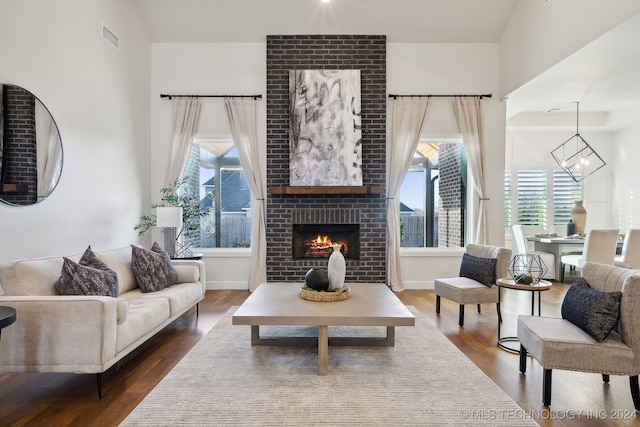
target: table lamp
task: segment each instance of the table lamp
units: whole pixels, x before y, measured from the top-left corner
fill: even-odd
[[[176,229],[182,227],[182,207],[156,207],[156,226],[164,229],[164,249],[169,254],[170,258],[175,256],[176,242]]]

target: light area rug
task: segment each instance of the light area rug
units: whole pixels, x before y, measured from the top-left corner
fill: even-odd
[[[232,307],[225,315],[131,413],[123,422],[122,426],[340,426],[443,426],[447,425],[536,426],[536,422],[524,416],[523,410],[413,307],[408,306],[416,318],[415,327],[396,327],[395,347],[329,347],[328,376],[318,376],[317,347],[250,346],[250,326],[231,325]],[[329,327],[329,336],[384,334],[384,328]],[[271,335],[305,335],[318,328],[273,327],[265,332]]]

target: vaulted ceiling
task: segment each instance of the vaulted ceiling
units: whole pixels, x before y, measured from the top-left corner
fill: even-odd
[[[518,0],[332,0],[327,3],[316,0],[135,0],[153,42],[264,42],[266,34],[385,34],[390,43],[495,43],[499,40]]]
[[[152,42],[264,42],[266,34],[385,34],[389,43],[499,43],[506,26],[518,0],[331,0],[327,3],[317,0],[135,0]],[[616,130],[640,119],[640,36],[640,14],[628,20],[509,95],[507,105],[508,125],[521,128],[548,127],[565,128],[575,126],[575,101],[580,101],[581,124],[603,130]]]
[[[640,122],[640,42],[640,13],[630,18],[509,95],[508,110],[511,125],[523,128],[538,127],[543,124],[548,128],[576,127],[576,101],[580,101],[580,127],[612,131]]]

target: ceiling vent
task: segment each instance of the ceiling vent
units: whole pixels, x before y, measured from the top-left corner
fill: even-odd
[[[114,47],[114,48],[119,49],[119,38],[108,28],[104,25],[102,27],[102,36],[108,43]]]

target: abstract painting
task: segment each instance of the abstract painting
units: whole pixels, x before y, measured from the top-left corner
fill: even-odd
[[[290,186],[362,186],[361,154],[361,113],[360,70],[291,70],[289,74],[290,86]]]

